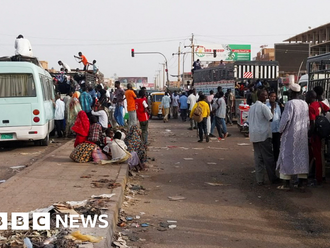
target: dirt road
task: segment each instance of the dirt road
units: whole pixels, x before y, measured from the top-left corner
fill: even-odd
[[[248,139],[239,133],[236,126],[229,127],[232,136],[221,142],[213,139],[208,143],[197,143],[196,130],[192,131],[187,130],[188,124],[180,121],[171,119],[168,124],[153,119],[149,125],[151,145],[148,154],[156,160],[148,162],[151,168],[146,172],[141,172],[130,178],[131,185],[141,185],[146,190],[128,190],[127,202],[123,205],[123,217],[128,216],[134,219],[125,223],[126,227],[118,227],[118,230],[124,233],[128,244],[135,247],[157,248],[178,247],[208,247],[296,247],[330,247],[329,236],[330,218],[329,203],[329,184],[319,188],[308,188],[305,194],[298,191],[284,192],[277,190],[275,185],[256,186],[255,179],[253,157],[253,148]],[[170,196],[179,196],[185,199],[170,202]],[[133,227],[137,224],[148,223],[148,227]],[[168,224],[177,225],[174,229],[168,228]],[[177,223],[167,223],[167,220],[173,220]]]

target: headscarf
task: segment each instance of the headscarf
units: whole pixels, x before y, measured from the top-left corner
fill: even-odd
[[[86,113],[84,111],[80,111],[72,128],[71,129],[78,134],[82,135],[87,137],[89,133],[90,123]]]
[[[80,96],[80,92],[79,91],[75,91],[72,96],[72,98],[77,98],[78,100]]]
[[[71,125],[74,123],[79,112],[82,110],[81,107],[79,100],[80,99],[75,97],[80,95],[80,93],[76,94],[78,92],[75,92],[72,97],[69,103],[67,111],[68,112],[67,121],[68,124]]]
[[[143,163],[147,161],[146,145],[145,144],[142,140],[141,137],[141,130],[136,126],[138,125],[132,125],[129,131],[129,132],[124,140],[127,146],[127,150],[130,152],[131,152],[135,151],[138,155],[141,162]]]

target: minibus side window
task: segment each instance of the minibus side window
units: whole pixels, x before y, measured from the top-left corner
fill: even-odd
[[[47,79],[47,84],[49,96],[50,101],[51,99],[55,99],[53,87],[53,83],[52,79],[48,78]]]
[[[35,97],[36,95],[36,91],[34,79],[32,74],[0,74],[0,97],[31,97]]]
[[[48,100],[48,95],[47,86],[45,82],[44,77],[41,75],[39,75],[40,81],[41,86],[43,94],[43,99],[44,101]]]

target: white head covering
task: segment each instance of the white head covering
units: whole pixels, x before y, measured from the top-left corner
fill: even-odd
[[[300,92],[301,90],[301,86],[299,84],[293,83],[295,84],[291,84],[289,87],[292,91],[296,92]]]

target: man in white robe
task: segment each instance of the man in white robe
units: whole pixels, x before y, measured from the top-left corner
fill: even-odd
[[[299,98],[301,87],[297,84],[292,84],[290,88],[292,99],[286,103],[280,122],[279,132],[282,133],[281,140],[280,152],[277,164],[277,169],[279,169],[280,177],[283,181],[283,185],[279,186],[278,189],[286,190],[290,190],[290,180],[292,175],[298,175],[298,179],[306,179],[309,172],[309,160],[308,139],[309,111],[308,104],[303,100]],[[301,183],[298,187],[302,187]]]

